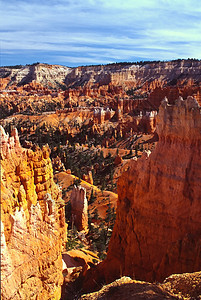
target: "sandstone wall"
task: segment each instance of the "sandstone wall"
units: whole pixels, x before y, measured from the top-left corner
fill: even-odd
[[[191,96],[185,101],[180,97],[175,106],[169,105],[166,98],[162,103],[157,120],[157,132],[159,136],[159,141],[153,153],[144,154],[140,160],[131,160],[129,168],[120,178],[118,184],[118,193],[119,197],[116,222],[110,243],[107,258],[105,263],[106,277],[108,281],[123,274],[139,279],[144,279],[149,281],[162,280],[170,274],[197,271],[201,270],[201,187],[200,183],[201,177],[201,110],[197,103]]]
[[[118,195],[117,216],[106,259],[95,269],[89,271],[85,279],[83,288],[87,291],[97,289],[101,282],[111,282],[122,275],[126,275],[136,279],[151,281],[160,281],[172,274],[199,271],[201,270],[201,184],[201,109],[194,98],[189,97],[184,101],[181,97],[177,100],[175,105],[169,105],[167,99],[162,102],[157,119],[157,132],[160,138],[153,153],[146,151],[141,158],[131,160],[127,171],[122,174],[118,182]]]
[[[61,253],[66,234],[64,209],[64,205],[59,188],[53,181],[53,172],[51,162],[49,156],[49,148],[31,150],[22,148],[19,142],[18,134],[15,129],[12,133],[10,138],[0,126],[1,166],[1,299],[60,299],[61,289],[61,285],[63,281],[62,268],[62,260]]]

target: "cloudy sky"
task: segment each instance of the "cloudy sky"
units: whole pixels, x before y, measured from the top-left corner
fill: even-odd
[[[102,64],[114,62],[148,60],[167,60],[181,58],[201,58],[201,0],[195,0],[73,0],[1,0],[0,4],[1,20],[0,41],[1,45],[1,65],[31,64],[37,62],[73,66],[93,64]]]

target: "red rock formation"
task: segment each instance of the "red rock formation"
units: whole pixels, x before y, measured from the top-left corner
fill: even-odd
[[[153,133],[155,131],[156,127],[156,121],[157,111],[153,111],[149,112],[146,112],[146,115],[142,116],[138,116],[136,119],[137,125],[137,131],[148,133]]]
[[[131,161],[129,170],[120,177],[118,185],[119,202],[117,212],[117,219],[113,235],[111,240],[107,258],[108,270],[110,265],[114,267],[117,272],[129,275],[137,278],[149,280],[161,280],[170,274],[196,271],[200,269],[201,263],[200,251],[201,247],[201,226],[200,222],[201,212],[199,202],[201,198],[201,191],[199,182],[201,174],[201,164],[200,160],[201,142],[200,136],[201,122],[200,108],[195,100],[190,97],[185,101],[179,98],[175,106],[170,106],[165,99],[159,111],[157,130],[159,141],[155,150],[151,155],[145,155],[137,161]]]
[[[118,154],[115,158],[114,163],[116,166],[122,163],[123,161],[122,157]]]
[[[0,69],[2,102],[1,105],[0,117],[4,117],[20,111],[30,113],[48,111],[52,111],[58,109],[87,106],[90,107],[107,107],[114,110],[118,120],[122,119],[123,114],[128,113],[138,113],[143,110],[144,111],[157,110],[163,98],[167,96],[170,103],[174,103],[174,100],[180,95],[184,97],[191,95],[195,96],[200,101],[196,94],[201,92],[200,87],[201,78],[200,73],[200,61],[188,60],[178,60],[178,61],[146,63],[137,65],[135,64],[121,64],[101,66],[80,67],[73,69],[61,66],[41,64],[35,64],[31,66],[22,66],[17,68],[1,67]],[[102,114],[100,117],[102,123],[107,119],[110,114],[107,117]],[[117,99],[121,99],[123,103],[118,103]]]
[[[157,118],[157,132],[159,136],[159,140],[154,151],[150,155],[150,151],[146,152],[140,159],[131,160],[127,171],[123,173],[118,182],[118,198],[117,216],[106,260],[99,267],[97,273],[91,275],[96,281],[103,280],[109,282],[121,275],[128,275],[134,278],[149,281],[160,281],[171,274],[188,272],[199,271],[201,266],[201,208],[200,204],[201,194],[200,180],[201,176],[201,162],[200,158],[201,150],[201,110],[195,99],[189,97],[184,101],[180,97],[174,106],[168,104],[166,98],[160,107],[159,114]]]
[[[60,299],[61,287],[63,281],[62,274],[62,256],[61,258],[62,245],[65,240],[66,233],[64,209],[64,204],[61,198],[61,193],[57,186],[53,180],[53,173],[51,163],[49,156],[49,149],[45,146],[42,150],[38,149],[34,152],[29,149],[25,149],[20,146],[17,130],[14,130],[11,137],[5,134],[4,128],[0,127],[1,155],[1,250],[1,295],[2,299],[30,299],[35,296],[38,299]]]
[[[83,176],[83,180],[91,184],[92,186],[93,184],[93,178],[91,170],[90,172],[89,170],[88,174],[84,174]]]
[[[74,186],[74,188],[72,191],[70,199],[71,205],[72,222],[76,227],[78,231],[82,231],[83,230],[87,232],[88,230],[88,204],[86,196],[86,190],[84,187],[78,186],[79,187]]]
[[[165,97],[167,97],[170,104],[174,104],[175,99],[176,99],[180,96],[184,97],[182,98],[186,98],[189,96],[195,96],[195,97],[199,103],[200,99],[200,96],[201,88],[198,86],[187,85],[181,86],[178,83],[178,86],[169,86],[162,88],[160,87],[153,90],[150,94],[148,98],[148,100],[150,103],[154,108],[158,108],[159,107],[161,102],[164,98]]]
[[[115,112],[111,109],[107,108],[105,109],[101,107],[102,108],[99,108],[95,107],[93,113],[93,122],[96,124],[102,124],[107,120],[109,120],[114,116]]]
[[[0,89],[3,90],[6,88],[10,81],[10,78],[8,77],[4,78],[0,78]]]

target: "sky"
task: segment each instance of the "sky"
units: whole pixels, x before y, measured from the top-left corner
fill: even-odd
[[[0,21],[0,62],[1,66],[9,65],[30,64],[37,62],[62,65],[73,67],[82,65],[103,64],[118,62],[131,62],[145,60],[169,60],[181,58],[194,58],[201,59],[201,0],[195,0],[8,0],[0,0],[0,7],[1,16]]]

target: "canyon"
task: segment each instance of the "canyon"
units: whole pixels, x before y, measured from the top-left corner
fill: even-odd
[[[199,299],[201,286],[200,276],[201,262],[201,212],[200,208],[201,148],[201,65],[199,60],[188,59],[163,62],[122,63],[96,66],[84,66],[75,68],[37,63],[32,65],[7,67],[0,67],[0,98],[1,226],[1,269],[2,299],[77,299],[78,295],[83,299],[112,299],[118,296],[133,293],[133,299],[139,299],[139,293],[146,299],[195,299]],[[85,292],[99,290],[103,283],[105,287],[98,292],[81,296]],[[62,254],[64,261],[62,266]]]
[[[127,63],[114,64],[102,66],[91,66],[72,68],[54,65],[42,64],[38,63],[31,65],[11,67],[0,67],[0,84],[2,92],[1,111],[2,117],[18,112],[22,112],[35,113],[79,106],[87,107],[94,106],[105,106],[116,111],[118,108],[120,116],[124,112],[128,112],[144,110],[157,110],[162,99],[167,96],[171,104],[179,95],[185,98],[188,96],[195,96],[198,102],[201,101],[200,94],[201,96],[200,83],[201,79],[200,70],[200,64],[199,60],[192,60],[179,60],[167,62],[146,62],[137,64]]]

